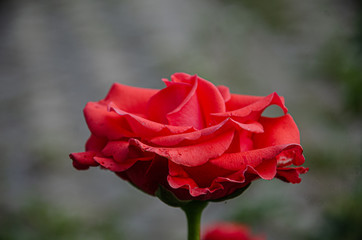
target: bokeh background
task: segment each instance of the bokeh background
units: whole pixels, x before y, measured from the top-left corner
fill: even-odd
[[[68,153],[82,151],[89,134],[81,111],[88,101],[97,101],[104,97],[113,82],[142,87],[164,88],[160,79],[180,71],[199,75],[218,85],[227,85],[235,94],[266,95],[274,91],[285,97],[287,106],[299,126],[309,172],[298,185],[287,184],[277,180],[255,182],[242,196],[226,202],[210,204],[203,214],[203,224],[224,220],[244,222],[250,225],[254,232],[263,233],[271,240],[362,239],[361,135],[362,31],[362,0],[277,0],[269,1],[247,0],[65,0],[61,1],[45,0],[2,0],[0,4],[0,132],[0,240],[117,239],[135,240],[148,239],[186,240],[186,219],[180,210],[165,205],[155,198],[144,194],[105,170],[95,169],[80,172],[73,169]]]

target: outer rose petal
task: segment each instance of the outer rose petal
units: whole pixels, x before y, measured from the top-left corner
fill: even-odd
[[[233,223],[216,223],[206,228],[206,229],[202,237],[202,240],[263,240],[266,238],[262,236],[253,236],[250,230],[247,226],[241,224]]]
[[[264,127],[264,132],[259,134],[255,134],[253,139],[255,148],[261,148],[278,145],[294,143],[299,144],[300,142],[300,136],[299,131],[293,119],[289,113],[285,115],[280,117],[275,118],[261,117],[259,121]]]
[[[217,177],[230,174],[230,171],[217,168],[207,163],[198,167],[183,167],[174,163],[169,160],[169,176],[166,178],[171,187],[175,189],[182,188],[187,189],[191,196],[196,197],[207,194],[215,192],[217,190],[223,189],[223,186],[214,179],[219,178]]]
[[[227,119],[222,122],[216,125],[196,131],[178,134],[163,136],[159,136],[151,139],[150,142],[161,146],[174,146],[178,145],[182,143],[181,145],[188,145],[197,143],[205,141],[231,129],[234,129],[238,131],[246,131],[256,133],[262,133],[263,129],[261,124],[257,122],[252,122],[245,124],[239,123],[231,119]]]
[[[88,102],[84,109],[84,113],[87,124],[89,128],[93,135],[97,136],[99,138],[105,138],[113,140],[122,138],[123,137],[129,135],[129,128],[128,124],[119,117],[116,113],[107,111],[107,106],[103,104],[94,102]]]
[[[174,126],[162,124],[140,117],[136,115],[125,112],[120,109],[111,102],[108,106],[109,111],[113,111],[118,115],[119,115],[121,120],[123,120],[124,127],[129,127],[129,132],[124,134],[125,136],[130,137],[139,137],[143,139],[148,139],[157,136],[169,135],[187,132],[194,131],[194,128],[190,126]]]
[[[96,166],[100,165],[95,161],[94,162],[94,157],[96,154],[96,152],[82,152],[78,153],[73,153],[69,155],[70,157],[73,161],[73,165],[76,169],[81,170],[85,170],[89,168],[89,166]]]
[[[226,105],[226,112],[231,111],[243,108],[254,103],[259,101],[265,98],[265,96],[256,96],[246,95],[234,94],[230,94],[230,98],[227,102],[225,99]],[[281,100],[284,105],[285,103],[284,98],[282,97],[280,97]]]
[[[224,153],[221,157],[208,161],[212,164],[221,168],[236,171],[245,169],[247,166],[251,172],[256,174],[262,178],[268,180],[274,179],[277,169],[277,156],[284,151],[293,151],[298,152],[300,156],[302,151],[300,145],[294,144],[287,145],[281,145],[258,149],[245,152],[225,154]]]
[[[301,177],[300,179],[299,175],[308,172],[309,168],[299,167],[296,168],[278,168],[277,175],[276,177],[286,182],[294,183],[300,183],[301,181]]]
[[[288,114],[285,115],[277,118],[273,118],[261,117],[260,122],[264,127],[264,132],[259,134],[255,134],[253,140],[255,149],[262,148],[272,146],[288,144],[300,144],[300,136],[299,131],[292,117]],[[295,155],[293,152],[289,151],[284,153],[278,157],[278,165],[288,166],[293,163],[295,165],[300,165],[304,163],[304,157],[300,154]]]
[[[147,111],[147,107],[148,101],[150,97],[157,93],[160,90],[134,87],[123,85],[118,83],[114,83],[111,88],[109,92],[104,100],[107,103],[112,102],[116,104],[119,108],[127,112],[134,113],[139,113],[145,115]]]
[[[175,163],[185,166],[193,167],[201,165],[205,163],[212,158],[218,157],[224,153],[229,147],[234,135],[234,131],[228,131],[208,141],[189,146],[171,148],[159,147],[154,147],[146,144],[136,139],[131,139],[130,143],[146,152],[151,152],[166,158]]]
[[[122,178],[128,181],[141,190],[151,195],[155,195],[155,192],[160,185],[166,185],[166,181],[165,177],[168,174],[167,161],[166,159],[156,157],[150,161],[146,161],[138,162],[126,171],[122,172],[115,173]]]
[[[87,141],[85,147],[86,151],[93,151],[98,152],[102,150],[106,144],[107,143],[107,139],[105,138],[100,138],[92,134]]]
[[[273,93],[252,103],[236,110],[230,111],[229,112],[210,114],[212,115],[211,117],[213,121],[219,122],[228,117],[230,117],[240,122],[244,122],[250,120],[258,120],[264,110],[269,106],[273,105],[277,105],[283,109],[284,113],[287,113],[287,109],[285,106],[281,97],[279,97],[277,93]]]

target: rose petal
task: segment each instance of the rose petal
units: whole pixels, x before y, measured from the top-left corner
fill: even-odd
[[[289,144],[300,144],[300,136],[298,128],[295,123],[292,117],[288,114],[280,117],[275,118],[261,117],[259,121],[264,127],[264,132],[259,134],[254,134],[253,140],[254,144],[254,148],[264,148],[270,146]],[[302,154],[302,149],[301,147],[297,149],[296,153],[294,148],[287,151],[283,151],[278,157],[278,166],[287,166],[293,163],[295,165],[300,165],[304,163],[304,158]]]
[[[85,170],[89,168],[91,166],[96,166],[100,165],[98,163],[94,161],[94,157],[96,154],[96,152],[81,152],[77,153],[73,153],[68,156],[73,160],[73,165],[76,169],[81,170]]]
[[[109,141],[103,149],[102,152],[103,155],[109,157],[113,157],[116,162],[121,163],[125,162],[127,159],[129,151],[129,145],[128,141]]]
[[[207,163],[201,166],[194,168],[183,167],[169,161],[169,173],[167,180],[169,184],[173,189],[173,190],[178,197],[185,200],[197,197],[196,200],[202,200],[219,199],[233,193],[237,190],[244,187],[249,183],[245,181],[244,171],[234,172],[219,168]],[[187,191],[182,191],[182,189]]]
[[[103,137],[98,137],[92,134],[91,135],[87,141],[85,147],[86,151],[93,151],[98,152],[102,150],[106,144],[107,143],[107,139]]]
[[[186,172],[184,168],[170,161],[169,162],[169,174],[167,178],[167,180],[170,186],[175,189],[183,188],[188,190],[189,194],[193,197],[195,197],[206,194],[215,192],[215,191],[223,188],[222,185],[216,182],[213,182],[213,185],[209,186],[201,186],[200,183],[196,183],[194,179],[190,174]],[[204,175],[204,177],[208,177],[206,176]]]
[[[202,106],[201,111],[202,109],[203,116],[205,120],[206,126],[211,126],[210,115],[212,113],[220,113],[225,112],[226,108],[225,107],[225,102],[223,97],[221,93],[217,87],[210,82],[196,75],[191,76],[191,75],[184,73],[176,73],[171,76],[171,80],[174,82],[179,82],[186,83],[194,85],[197,84],[197,90],[196,90],[199,103],[200,106]]]
[[[286,114],[286,115],[276,118],[260,117],[259,122],[264,126],[264,132],[259,134],[255,134],[253,139],[255,148],[263,148],[269,146],[280,145],[293,143],[300,144],[300,136],[298,128],[290,114]]]
[[[200,107],[198,95],[197,96],[196,91],[198,86],[198,82],[195,77],[194,83],[188,94],[180,104],[173,111],[168,113],[167,116],[168,124],[176,126],[192,126],[197,129],[202,129],[204,126],[204,121]],[[175,97],[171,97],[168,99],[172,99]]]
[[[155,192],[160,185],[166,185],[166,178],[168,171],[167,160],[163,158],[158,158],[156,157],[149,161],[142,161],[138,162],[128,170],[124,172],[117,172],[116,174],[126,180],[130,182],[141,190],[151,195],[155,195]]]
[[[148,161],[152,159],[152,157],[151,156],[147,156],[138,158],[128,158],[121,162],[116,161],[113,157],[96,157],[98,156],[94,157],[94,160],[98,163],[103,167],[111,171],[116,172],[121,172],[127,170],[135,164],[135,163],[144,161]]]
[[[177,73],[173,73],[175,74],[171,75],[171,81],[174,82],[181,83],[192,84],[196,75],[192,75],[185,73],[179,72]]]
[[[264,96],[256,96],[248,95],[234,94],[230,94],[230,98],[227,102],[226,100],[226,110],[227,112],[243,108],[254,103],[259,101],[266,97]],[[283,97],[279,96],[283,104],[285,104],[285,101]]]
[[[276,177],[286,182],[295,183],[299,183],[301,182],[301,178],[298,176],[301,174],[305,174],[310,169],[302,167],[298,167],[296,168],[278,168]]]
[[[140,137],[143,139],[148,139],[156,136],[160,136],[181,133],[188,132],[196,130],[190,126],[174,126],[162,124],[134,115],[123,111],[110,102],[108,106],[109,111],[115,112],[125,122],[124,126],[127,127],[128,125],[130,129],[127,137]]]
[[[253,235],[250,230],[247,226],[235,223],[234,223],[220,222],[222,223],[217,223],[210,226],[206,229],[203,235],[202,240],[264,240],[267,238],[261,235]]]
[[[230,101],[231,97],[231,95],[228,87],[222,85],[218,85],[220,86],[217,86],[217,88],[221,94],[223,98],[225,103],[228,103],[226,102]]]
[[[216,137],[204,142],[189,146],[185,146],[172,148],[158,147],[154,147],[146,144],[136,139],[131,139],[130,144],[134,145],[146,152],[152,152],[164,157],[177,164],[191,167],[198,166],[203,164],[212,158],[218,157],[225,152],[228,148],[232,140],[234,135],[234,131],[229,131]]]
[[[199,77],[198,78],[198,87],[197,92],[200,104],[201,107],[202,105],[203,116],[205,117],[206,125],[207,126],[213,125],[212,124],[211,118],[210,114],[220,113],[224,113],[226,110],[224,99],[219,90],[212,83],[205,80]]]
[[[277,165],[277,161],[276,157],[281,153],[288,150],[290,151],[293,150],[301,154],[301,149],[300,145],[296,144],[288,144],[286,145],[281,145],[268,147],[260,149],[253,150],[245,152],[225,154],[224,153],[221,157],[208,161],[212,164],[221,168],[236,171],[246,169],[244,168],[249,167],[253,173],[258,174],[261,178],[270,180],[275,176],[276,172]]]
[[[201,142],[212,138],[217,135],[230,129],[234,129],[240,131],[244,130],[249,132],[258,133],[263,132],[263,128],[261,124],[257,122],[252,122],[245,124],[239,123],[229,118],[216,125],[210,127],[195,131],[191,132],[172,135],[155,137],[150,140],[150,142],[156,144],[160,146],[173,146],[178,145],[182,143],[182,145],[189,145],[195,142]]]
[[[118,83],[114,83],[111,88],[109,92],[104,100],[106,103],[113,102],[119,108],[126,112],[146,114],[148,100],[160,90],[135,87],[123,85]]]
[[[93,102],[88,102],[84,109],[85,119],[89,128],[93,135],[97,136],[99,138],[105,138],[113,140],[119,139],[125,136],[130,136],[129,127],[126,121],[119,117],[116,113],[107,111],[107,106],[101,103]]]
[[[273,105],[277,105],[283,109],[284,113],[287,113],[287,109],[284,104],[282,98],[277,95],[277,93],[273,93],[263,98],[255,97],[256,101],[250,104],[235,110],[223,113],[215,113],[211,114],[211,119],[215,122],[219,122],[228,117],[230,117],[240,122],[244,122],[248,120],[256,120],[260,117],[262,113],[268,106]],[[248,96],[247,100],[253,99],[253,97]]]
[[[182,103],[187,96],[190,91],[191,87],[185,84],[175,84],[161,90],[151,97],[148,103],[148,119],[156,122],[165,124],[169,124],[169,123],[166,117],[168,113],[172,112],[175,109]]]

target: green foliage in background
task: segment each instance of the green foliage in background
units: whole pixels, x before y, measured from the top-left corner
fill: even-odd
[[[0,209],[0,240],[57,240],[81,240],[85,239],[90,240],[94,239],[111,240],[115,239],[120,240],[124,239],[120,230],[119,221],[111,214],[99,217],[99,219],[85,219],[75,216],[68,212],[44,202],[36,200],[29,200],[29,202],[24,206],[17,210]]]

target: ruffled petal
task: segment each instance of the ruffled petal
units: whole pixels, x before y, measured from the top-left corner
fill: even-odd
[[[234,131],[228,131],[207,141],[199,143],[194,145],[171,148],[163,147],[156,147],[148,145],[136,139],[131,139],[129,144],[136,146],[146,152],[152,152],[160,156],[162,156],[177,164],[185,166],[193,167],[201,165],[205,163],[210,159],[218,157],[224,153],[229,147],[234,135]]]
[[[171,76],[172,82],[178,82],[182,83],[191,84],[194,86],[197,85],[197,96],[200,106],[202,106],[201,110],[206,126],[211,126],[210,115],[212,113],[220,113],[225,112],[226,108],[225,107],[225,103],[224,98],[220,90],[214,85],[210,82],[196,75],[191,75],[184,73],[176,73]],[[225,93],[227,98],[227,94],[225,88],[221,87],[222,91]]]
[[[160,90],[152,89],[135,87],[123,85],[118,83],[114,83],[111,88],[109,92],[104,100],[106,103],[113,102],[119,108],[127,112],[134,113],[147,114],[147,105],[150,98]]]
[[[156,122],[165,124],[169,124],[167,118],[167,114],[171,112],[179,106],[187,97],[190,91],[191,87],[192,86],[188,85],[179,83],[178,84],[174,84],[167,87],[161,90],[151,97],[148,103],[148,108],[147,106],[148,114],[148,119]]]
[[[255,148],[262,148],[270,146],[288,144],[292,143],[299,144],[300,142],[300,136],[298,128],[290,114],[285,115],[280,117],[275,118],[261,117],[258,121],[264,126],[264,132],[259,134],[255,134],[253,139]]]
[[[93,134],[91,134],[91,135],[87,141],[85,146],[85,150],[88,151],[93,151],[98,152],[102,150],[106,144],[107,143],[107,139],[103,137],[98,137]]]
[[[170,186],[175,189],[179,189],[182,188],[188,190],[188,193],[193,197],[198,197],[198,196],[207,194],[212,193],[218,190],[223,189],[222,185],[214,181],[212,185],[202,186],[205,184],[198,182],[194,181],[196,180],[200,181],[200,177],[204,177],[207,178],[211,176],[209,175],[205,175],[195,178],[190,175],[190,173],[186,172],[184,168],[170,161],[169,162],[169,174],[167,178],[167,180]]]
[[[120,119],[124,120],[124,127],[129,126],[129,131],[126,136],[129,137],[139,137],[143,139],[149,139],[158,136],[169,135],[187,132],[196,130],[191,126],[174,126],[162,124],[143,118],[133,114],[128,113],[123,111],[113,104],[109,103],[108,107],[109,111],[116,113],[116,115],[120,117]]]
[[[127,141],[109,141],[103,149],[102,152],[103,155],[109,157],[113,157],[114,161],[119,163],[123,163],[127,160],[129,151],[129,142]]]
[[[224,101],[226,102],[226,110],[227,112],[232,111],[243,108],[254,103],[259,101],[266,97],[264,96],[258,96],[246,95],[234,94],[230,94],[230,98],[228,101]],[[283,104],[285,104],[285,101],[283,97],[279,96]]]
[[[123,172],[117,172],[116,174],[122,178],[128,181],[141,190],[151,195],[155,195],[155,192],[160,185],[166,185],[166,178],[168,171],[167,160],[163,158],[158,158],[156,157],[149,161],[139,161],[129,169]]]
[[[222,85],[218,85],[220,86],[217,86],[217,88],[221,94],[223,98],[225,103],[228,103],[226,102],[230,101],[231,97],[231,95],[228,87]],[[227,108],[226,109],[227,111]]]
[[[214,123],[211,120],[210,114],[220,113],[224,113],[226,111],[225,102],[223,97],[218,88],[210,82],[207,81],[199,77],[198,78],[198,87],[197,92],[200,104],[202,107],[203,115],[205,119],[206,123],[206,126],[210,126]]]
[[[249,184],[251,180],[251,177],[247,183],[244,175],[244,171],[235,172],[219,168],[207,163],[201,166],[194,168],[183,167],[169,161],[169,173],[167,180],[173,191],[177,195],[179,199],[185,200],[195,198],[193,199],[202,200],[219,199],[233,193],[237,190],[242,188]]]
[[[250,96],[247,97],[248,100],[251,101],[251,99],[256,100],[250,104],[244,106],[240,108],[235,110],[222,113],[213,113],[211,117],[212,121],[219,122],[223,120],[228,117],[230,117],[240,122],[244,122],[250,120],[256,120],[260,117],[262,113],[268,106],[273,105],[278,105],[282,109],[284,113],[287,113],[287,109],[284,104],[282,98],[277,95],[277,93],[273,93],[263,98],[257,97],[254,98]]]
[[[94,160],[100,164],[103,167],[115,172],[119,172],[127,170],[137,162],[140,161],[147,161],[151,160],[155,155],[151,153],[144,153],[141,151],[134,151],[130,145],[128,141],[109,141],[106,145],[101,152],[102,157],[94,157]]]
[[[73,165],[76,169],[81,170],[85,170],[89,168],[91,166],[98,166],[99,164],[95,161],[94,160],[94,156],[98,153],[94,152],[81,152],[77,153],[73,153],[68,156],[73,160]]]
[[[248,167],[252,173],[258,174],[261,178],[269,180],[275,176],[277,167],[277,156],[284,151],[293,151],[297,152],[301,155],[302,150],[299,144],[288,144],[286,145],[281,145],[258,149],[245,152],[225,154],[224,153],[221,157],[208,161],[212,164],[221,168],[226,169],[233,171],[237,171],[242,170]]]
[[[84,109],[85,119],[90,130],[92,134],[99,138],[105,138],[113,140],[119,139],[125,136],[130,136],[129,128],[128,124],[121,118],[116,113],[107,111],[107,106],[104,104],[96,102],[88,102]]]
[[[302,167],[298,167],[296,168],[278,168],[276,177],[286,182],[294,183],[299,183],[301,182],[301,178],[298,176],[301,174],[305,174],[310,169]]]
[[[202,114],[202,110],[201,110],[198,96],[196,92],[198,86],[198,82],[195,76],[192,87],[187,96],[183,100],[173,111],[168,113],[166,117],[170,125],[177,126],[192,126],[197,129],[202,129],[204,126],[204,120]],[[175,97],[171,97],[167,100],[173,99]],[[176,86],[177,85],[173,85],[169,87]]]
[[[150,140],[151,143],[161,146],[165,146],[188,145],[192,144],[196,142],[202,142],[206,140],[210,139],[222,133],[231,129],[234,129],[238,131],[246,131],[255,133],[259,133],[263,132],[263,128],[261,124],[257,122],[252,122],[245,124],[239,123],[229,118],[218,124],[210,127],[195,131],[191,132],[172,135],[155,137]]]

